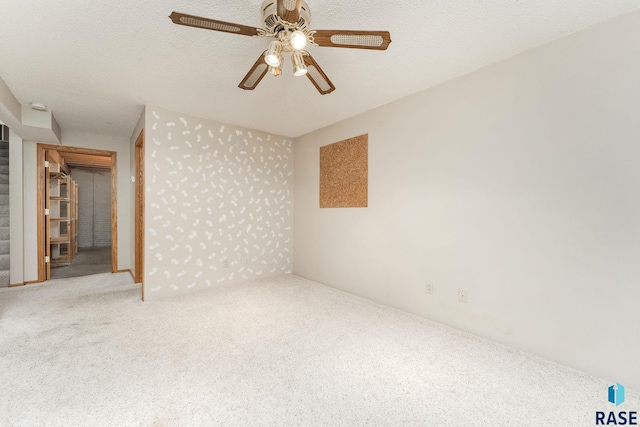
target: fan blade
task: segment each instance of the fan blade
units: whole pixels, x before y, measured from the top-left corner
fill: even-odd
[[[313,41],[317,46],[331,47],[354,48],[363,49],[386,50],[391,42],[390,33],[387,31],[361,31],[339,30],[318,30],[313,33]]]
[[[335,87],[326,75],[313,58],[309,55],[305,55],[304,58],[305,65],[307,66],[307,71],[306,75],[320,93],[320,94],[325,95],[330,93],[334,91]]]
[[[179,13],[174,11],[169,17],[175,24],[224,32],[249,36],[259,36],[263,30],[256,28],[232,23],[210,19],[207,18]]]
[[[260,82],[267,73],[269,67],[266,63],[264,59],[264,52],[263,52],[240,83],[238,87],[239,87],[245,90],[253,90]]]
[[[302,0],[277,0],[277,13],[279,17],[283,20],[294,24],[298,23],[300,15],[300,11],[302,4]]]

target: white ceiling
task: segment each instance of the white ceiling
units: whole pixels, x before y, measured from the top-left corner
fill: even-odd
[[[193,1],[177,0],[115,0],[95,2],[83,0],[3,0],[0,15],[0,74],[21,103],[40,102],[48,105],[64,130],[79,130],[124,137],[130,136],[145,103],[216,120],[292,137],[301,135],[416,92],[594,24],[640,7],[640,0],[466,0],[462,1],[430,0],[407,2],[396,0],[370,0],[366,2],[309,0],[312,29],[390,30],[392,41],[388,51],[375,51],[310,47],[310,52],[338,89],[331,94],[322,97],[305,77],[293,77],[287,60],[281,77],[266,76],[255,91],[243,91],[236,86],[268,44],[268,40],[173,25],[167,16],[174,11],[259,27],[261,0]]]

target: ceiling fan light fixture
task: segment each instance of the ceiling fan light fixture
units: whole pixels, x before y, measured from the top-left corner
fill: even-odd
[[[278,41],[271,41],[269,48],[265,54],[265,61],[269,66],[274,67],[279,67],[282,62],[282,54],[281,56],[282,48],[282,44]]]
[[[281,65],[276,67],[271,66],[269,67],[269,71],[276,77],[280,76],[282,71],[282,69]]]
[[[291,57],[292,59],[294,75],[297,76],[302,76],[306,74],[307,72],[307,68],[304,62],[304,60],[302,52],[293,52]]]
[[[312,30],[310,24],[310,10],[306,0],[263,0],[261,11],[262,28],[237,24],[173,11],[169,17],[174,24],[258,38],[268,37],[275,38],[270,43],[267,50],[263,50],[257,57],[253,65],[238,86],[244,90],[254,90],[268,72],[276,76],[281,75],[284,62],[283,53],[290,53],[295,76],[307,76],[321,95],[330,94],[336,88],[308,51],[305,50],[307,45],[359,49],[386,50],[391,42],[390,32],[386,31],[342,30]]]
[[[291,47],[295,50],[301,50],[305,48],[307,43],[307,38],[305,34],[301,31],[297,30],[292,33],[290,37],[290,41]]]

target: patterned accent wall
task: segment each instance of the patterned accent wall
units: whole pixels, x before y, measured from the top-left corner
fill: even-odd
[[[206,289],[213,286],[287,274],[292,272],[293,229],[293,141],[287,138],[147,106],[145,140],[145,299],[157,299],[166,296]]]

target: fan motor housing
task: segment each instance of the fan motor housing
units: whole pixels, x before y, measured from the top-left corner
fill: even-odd
[[[284,21],[279,18],[277,12],[277,0],[266,0],[262,6],[262,20],[267,30],[272,33],[276,34],[285,29],[283,23]],[[309,31],[310,21],[310,10],[306,2],[303,0],[300,12],[300,16],[297,23],[290,23],[295,25],[295,29],[305,32],[305,33]],[[284,0],[286,9],[291,9],[295,7],[295,0]]]

